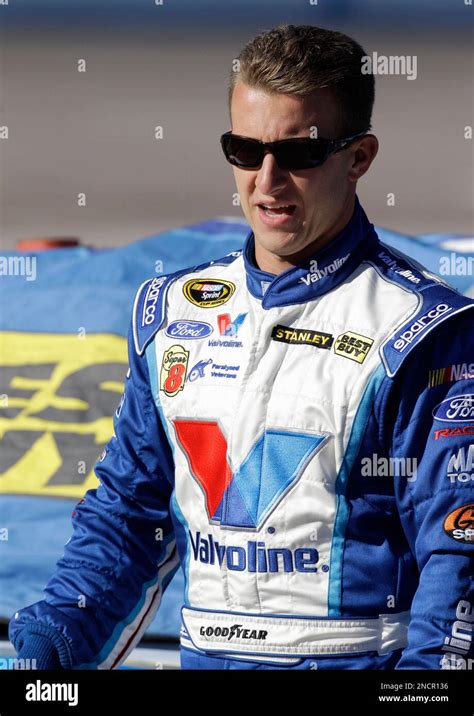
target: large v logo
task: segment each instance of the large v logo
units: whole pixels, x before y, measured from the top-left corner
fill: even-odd
[[[204,492],[209,519],[211,523],[247,529],[260,529],[269,515],[298,480],[309,461],[328,439],[328,435],[296,432],[278,429],[268,429],[259,437],[238,469],[233,473],[227,461],[227,442],[217,421],[174,419],[174,424],[178,442],[187,457],[191,473]]]

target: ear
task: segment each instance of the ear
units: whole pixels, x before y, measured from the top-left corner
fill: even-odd
[[[356,182],[367,172],[376,156],[378,151],[379,145],[377,137],[372,134],[367,134],[362,137],[351,145],[350,150],[350,164],[348,174],[349,181]]]

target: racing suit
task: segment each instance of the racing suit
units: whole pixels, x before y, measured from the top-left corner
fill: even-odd
[[[44,600],[18,611],[10,623],[10,636],[21,657],[39,658],[39,667],[112,669],[120,665],[149,626],[169,582],[180,564],[186,576],[181,635],[181,661],[184,668],[360,669],[467,668],[472,652],[474,613],[472,589],[474,420],[473,303],[405,256],[382,244],[357,199],[352,218],[335,240],[305,262],[274,277],[256,267],[252,232],[242,250],[217,261],[145,282],[137,292],[129,336],[129,366],[124,393],[114,419],[115,433],[95,467],[100,486],[86,494],[73,513],[73,534],[45,590]]]

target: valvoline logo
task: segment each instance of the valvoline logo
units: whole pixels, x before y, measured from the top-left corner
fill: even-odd
[[[232,322],[230,314],[226,313],[225,314],[221,314],[217,317],[219,330],[221,336],[236,336],[246,317],[248,313],[242,313],[237,316]]]
[[[195,560],[210,565],[223,566],[232,571],[247,571],[253,573],[277,573],[283,571],[289,573],[296,572],[316,573],[318,570],[317,565],[319,558],[319,552],[313,547],[302,547],[293,550],[285,547],[268,548],[263,541],[248,540],[245,546],[239,545],[222,545],[210,535],[203,535],[198,530],[194,535],[190,532],[190,538],[193,556]]]
[[[252,530],[259,530],[272,512],[299,480],[309,462],[330,437],[324,434],[305,433],[279,429],[267,429],[257,438],[240,466],[233,472],[227,460],[227,441],[217,421],[175,419],[173,422],[178,443],[186,455],[191,474],[202,490],[210,524]]]

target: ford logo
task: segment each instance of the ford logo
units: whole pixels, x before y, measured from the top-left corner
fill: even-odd
[[[435,407],[432,413],[433,417],[438,420],[448,422],[462,422],[474,420],[474,395],[470,394],[465,395],[455,396],[444,400]]]
[[[213,327],[208,323],[189,320],[178,320],[173,322],[166,328],[166,335],[173,338],[179,338],[184,340],[201,339],[210,335],[213,331]]]

